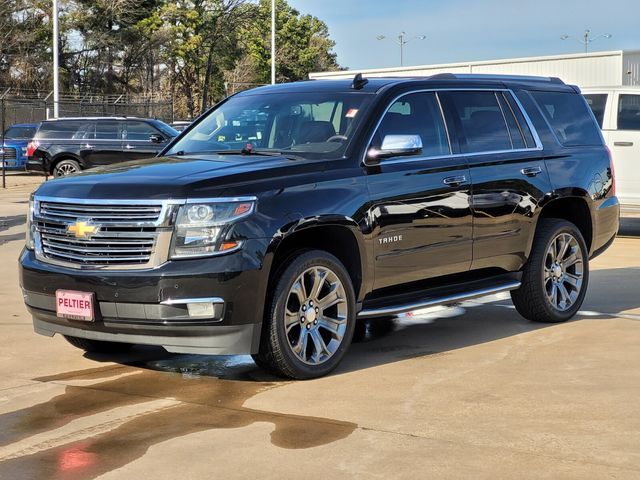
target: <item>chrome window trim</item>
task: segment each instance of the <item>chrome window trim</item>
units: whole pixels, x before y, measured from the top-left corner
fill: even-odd
[[[430,89],[423,89],[413,90],[400,94],[390,101],[385,110],[378,120],[374,129],[367,142],[364,154],[361,163],[366,167],[375,167],[384,164],[393,164],[438,159],[474,157],[488,155],[542,151],[543,147],[541,140],[528,114],[519,100],[512,90],[508,88],[432,88]],[[515,149],[453,154],[445,155],[408,157],[403,157],[396,160],[384,160],[378,164],[374,165],[367,163],[367,154],[370,145],[384,118],[393,104],[403,97],[411,94],[435,92],[438,98],[438,92],[456,92],[459,91],[503,92],[509,93],[520,110],[533,136],[536,146],[522,149]],[[441,112],[447,131],[447,136],[449,131],[447,122],[443,112]]]

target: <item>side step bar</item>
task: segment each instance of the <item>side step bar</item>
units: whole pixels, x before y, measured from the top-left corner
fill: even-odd
[[[403,304],[386,306],[381,308],[363,309],[358,314],[358,318],[368,318],[379,317],[403,313],[424,308],[459,302],[485,296],[517,289],[521,286],[521,282],[516,280],[501,284],[497,284],[493,286],[439,297],[429,297],[409,303]]]

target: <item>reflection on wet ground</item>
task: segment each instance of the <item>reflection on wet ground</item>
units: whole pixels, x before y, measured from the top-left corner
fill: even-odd
[[[255,422],[268,422],[274,425],[270,443],[282,448],[301,449],[315,447],[347,437],[355,430],[356,424],[321,418],[279,414],[242,407],[247,400],[261,391],[282,386],[288,382],[255,379],[260,374],[249,357],[170,356],[127,365],[96,368],[34,379],[42,382],[65,383],[82,381],[82,386],[66,385],[63,393],[44,403],[0,416],[0,448],[48,431],[48,440],[24,450],[0,456],[0,478],[15,479],[73,478],[88,479],[120,467],[142,456],[150,446],[169,439],[205,430],[245,427]],[[98,423],[64,436],[56,437],[56,430],[80,419],[126,407],[143,406],[147,403],[149,408],[134,408],[134,413],[113,417],[103,415]]]

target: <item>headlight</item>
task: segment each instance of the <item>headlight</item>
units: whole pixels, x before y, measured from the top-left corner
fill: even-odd
[[[253,213],[255,206],[255,201],[239,201],[231,200],[222,202],[208,203],[188,203],[180,207],[177,215],[170,255],[172,259],[208,256],[236,249],[240,246],[240,241],[224,241],[222,235],[226,227],[230,224]]]
[[[38,202],[34,199],[34,195],[32,194],[29,201],[29,208],[27,216],[26,229],[26,248],[32,251],[35,247],[35,236],[36,234],[34,221],[34,217],[36,210],[38,207]]]

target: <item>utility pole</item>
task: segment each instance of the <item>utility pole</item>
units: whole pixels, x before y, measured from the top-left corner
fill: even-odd
[[[53,46],[52,50],[53,54],[53,91],[54,113],[54,118],[59,118],[59,37],[58,14],[58,0],[53,0],[52,12],[53,34]]]
[[[272,0],[271,5],[271,84],[276,84],[276,0]]]

